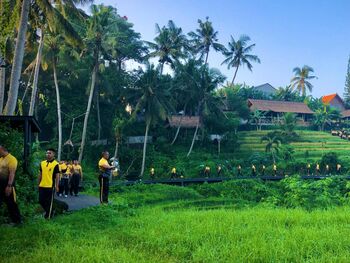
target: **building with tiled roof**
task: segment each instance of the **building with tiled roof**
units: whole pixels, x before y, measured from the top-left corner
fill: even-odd
[[[334,108],[335,108],[342,112],[345,110],[346,110],[345,104],[341,97],[336,93],[332,94],[330,94],[322,97],[322,102],[325,104],[327,104]]]

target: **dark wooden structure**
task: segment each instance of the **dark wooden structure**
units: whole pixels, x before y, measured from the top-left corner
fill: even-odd
[[[32,139],[33,132],[34,133],[40,133],[41,130],[39,125],[36,119],[32,116],[0,116],[0,123],[7,125],[9,125],[11,128],[16,129],[23,132],[23,166],[24,172],[27,172],[27,170],[29,163],[29,157],[31,149]]]

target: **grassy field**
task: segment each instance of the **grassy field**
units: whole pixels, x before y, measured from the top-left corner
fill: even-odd
[[[326,210],[318,209],[307,211],[301,208],[289,209],[257,202],[252,205],[243,205],[236,200],[220,196],[204,197],[203,192],[190,188],[163,186],[145,186],[141,187],[130,187],[112,195],[112,205],[95,207],[70,214],[61,215],[48,222],[41,218],[30,219],[24,226],[17,228],[1,226],[0,231],[0,262],[347,262],[350,255],[350,210],[348,206],[334,207]]]
[[[308,159],[313,160],[320,160],[323,154],[329,152],[334,152],[338,153],[339,157],[342,161],[346,163],[350,163],[350,155],[348,154],[350,150],[350,141],[345,140],[338,137],[334,136],[327,132],[323,132],[311,131],[304,130],[296,132],[300,135],[299,141],[291,143],[291,145],[295,151],[294,155],[297,160],[301,160],[305,159],[306,151],[308,151],[307,155],[309,156]],[[247,132],[239,132],[238,136],[240,145],[239,156],[246,158],[255,152],[265,152],[265,144],[261,142],[261,137],[267,134],[270,131],[249,131]]]

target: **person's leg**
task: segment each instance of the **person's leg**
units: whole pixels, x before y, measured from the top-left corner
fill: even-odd
[[[79,189],[80,180],[80,176],[81,175],[77,174],[75,176],[75,181],[74,194],[77,195],[78,195]]]
[[[104,203],[108,203],[109,186],[109,179],[107,178],[103,178],[103,201]]]
[[[63,182],[64,178],[61,178],[59,182],[59,190],[58,194],[61,196],[63,194],[64,186],[64,180]]]
[[[9,213],[10,219],[11,217],[12,222],[16,223],[20,223],[21,221],[21,216],[16,200],[16,192],[15,187],[12,187],[12,191],[10,195],[8,196],[5,195],[5,202],[6,202]]]
[[[63,186],[65,195],[68,195],[69,187],[69,182],[68,178],[63,178],[64,182],[63,180]]]
[[[102,199],[103,195],[103,183],[104,185],[103,180],[104,180],[102,176],[99,176],[100,191],[100,195],[99,193],[100,198],[100,202],[102,205],[103,201],[103,197]]]
[[[53,196],[54,191],[53,190],[52,188],[39,188],[39,202],[44,210],[45,212],[45,218],[50,218],[52,214]]]

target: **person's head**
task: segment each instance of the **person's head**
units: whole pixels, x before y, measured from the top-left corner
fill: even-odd
[[[78,160],[74,160],[73,163],[75,165],[79,164],[78,163]]]
[[[102,157],[107,160],[109,159],[109,152],[107,151],[103,151],[102,153]]]
[[[46,159],[49,161],[53,160],[55,157],[55,150],[53,148],[49,148],[48,150],[47,148],[46,155]]]
[[[7,155],[8,153],[8,151],[6,147],[2,145],[0,145],[0,157],[3,157]]]

